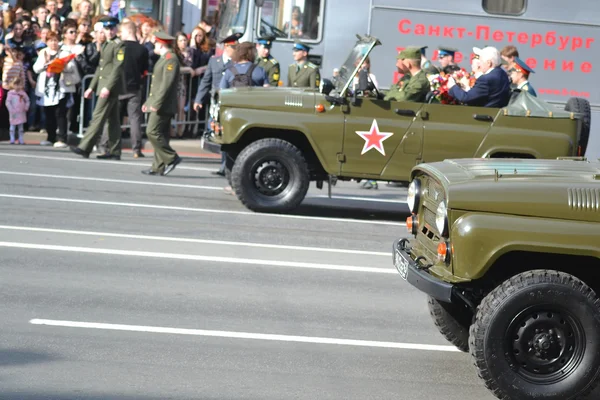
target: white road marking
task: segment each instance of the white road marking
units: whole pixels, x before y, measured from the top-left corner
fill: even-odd
[[[246,242],[199,239],[197,239],[157,236],[127,234],[73,230],[28,227],[0,225],[0,229],[35,232],[41,232],[65,234],[111,237],[148,240],[194,243],[234,246],[279,249],[318,252],[326,252],[348,254],[370,255],[390,257],[392,253],[355,250],[296,246],[284,245],[266,244]]]
[[[258,216],[264,218],[268,217],[275,218],[313,220],[332,222],[342,222],[366,224],[386,225],[393,226],[405,226],[405,223],[401,223],[386,221],[379,221],[321,217],[306,216],[285,214],[276,214],[236,211],[227,210],[207,209],[183,207],[154,205],[148,204],[99,201],[78,199],[62,198],[35,196],[31,196],[7,194],[0,194],[0,198],[11,198],[27,200],[32,200],[87,204],[103,205],[127,207],[157,209],[207,213]]]
[[[49,156],[31,155],[26,154],[4,153],[0,152],[0,156],[23,158],[42,159],[49,160],[78,162],[95,163],[105,164],[124,165],[131,165],[141,167],[141,168],[150,166],[151,165],[140,162],[115,161],[107,160],[100,160],[76,158],[62,157]],[[213,167],[215,168],[192,167],[179,164],[177,167],[178,170],[210,171],[215,171],[218,166]],[[63,153],[64,154],[72,154],[70,153]],[[185,163],[185,157],[184,158],[184,165]]]
[[[197,336],[272,341],[350,346],[382,348],[446,352],[460,352],[455,346],[442,345],[435,345],[393,342],[363,340],[317,337],[258,333],[225,331],[193,329],[187,329],[164,327],[101,323],[70,321],[39,319],[31,319],[29,324],[60,327],[122,331]]]
[[[335,195],[331,196],[332,199],[345,200],[361,201],[370,202],[392,203],[401,204],[407,204],[406,196],[398,196],[402,198],[396,199],[381,199],[373,197],[359,197],[355,196]],[[307,198],[324,198],[326,199],[330,197],[326,195],[318,195],[316,196],[307,196]]]
[[[158,186],[173,187],[197,189],[223,191],[223,187],[205,186],[197,185],[175,184],[145,181],[135,181],[115,179],[111,179],[90,177],[55,175],[49,174],[27,173],[0,171],[0,174],[5,175],[27,176],[32,177],[54,178],[64,180],[77,180],[101,182],[114,183],[120,183],[132,185],[139,185]]]
[[[186,260],[242,264],[265,266],[298,268],[330,270],[370,273],[387,274],[397,274],[397,270],[390,268],[381,268],[341,265],[298,262],[226,257],[194,255],[190,254],[167,253],[99,248],[53,245],[47,245],[32,243],[8,242],[0,241],[0,247],[56,251],[76,253],[116,255],[166,259],[175,260]]]

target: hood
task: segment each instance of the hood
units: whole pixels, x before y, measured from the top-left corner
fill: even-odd
[[[229,107],[273,110],[295,108],[309,108],[314,111],[315,101],[315,96],[322,96],[317,89],[305,88],[300,89],[296,88],[264,87],[245,87],[241,88],[224,89],[219,92],[219,101],[222,108]]]
[[[460,159],[416,166],[414,173],[424,172],[435,177],[446,189],[448,201],[448,207],[452,209],[562,219],[600,222],[600,162],[565,160],[482,159]]]

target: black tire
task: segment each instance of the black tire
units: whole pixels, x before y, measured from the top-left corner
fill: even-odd
[[[470,311],[457,305],[450,303],[441,302],[431,297],[428,297],[428,305],[431,316],[440,333],[452,344],[462,351],[469,352],[469,329],[473,315]]]
[[[578,145],[581,149],[581,156],[584,156],[586,151],[589,139],[591,123],[591,109],[589,101],[581,98],[570,98],[567,102],[565,107],[565,111],[578,113],[582,114],[582,120],[579,128],[578,137]]]
[[[301,151],[289,142],[280,139],[268,138],[256,141],[247,146],[237,157],[231,173],[232,186],[238,198],[248,209],[261,212],[287,212],[297,208],[304,199],[308,190],[310,181],[307,163]]]
[[[600,380],[600,301],[594,291],[580,280],[566,273],[547,270],[534,270],[517,275],[509,279],[486,296],[480,305],[470,330],[470,351],[479,375],[489,390],[500,399],[525,399],[566,400],[582,399],[591,392]]]

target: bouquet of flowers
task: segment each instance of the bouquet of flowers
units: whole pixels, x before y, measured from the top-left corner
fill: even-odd
[[[62,73],[66,66],[71,60],[75,58],[76,54],[71,54],[67,56],[62,58],[56,58],[51,61],[50,62],[47,67],[47,72],[49,73],[53,73],[58,74]]]
[[[451,77],[455,80],[458,85],[463,87],[463,89],[468,90],[475,84],[475,77],[463,68],[450,74],[442,73],[433,75],[429,75],[428,78],[431,87],[431,91],[435,93],[434,97],[440,104],[459,104],[449,93],[448,82]]]

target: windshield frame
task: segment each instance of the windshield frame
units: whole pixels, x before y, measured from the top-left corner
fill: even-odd
[[[247,28],[250,11],[251,6],[254,4],[254,0],[238,0],[239,8],[237,12],[232,12],[233,8],[232,6],[234,2],[230,0],[221,3],[224,9],[220,11],[219,19],[217,27],[217,43],[220,43],[224,39],[231,35],[238,33],[245,35]],[[233,26],[233,21],[237,21],[241,15],[244,15],[243,25],[241,30],[232,30]],[[240,23],[235,25],[240,25]]]
[[[362,36],[357,34],[356,36],[358,39],[346,60],[341,66],[339,70],[342,78],[342,71],[347,71],[351,68],[348,68],[349,65],[354,66],[354,61],[358,58],[352,54],[354,54],[359,46],[363,46],[367,45],[367,51],[363,55],[360,62],[355,66],[353,71],[343,85],[339,84],[337,85],[336,90],[340,88],[339,92],[341,97],[345,97],[346,94],[356,75],[373,49],[375,47],[382,44],[376,37],[370,36]]]

